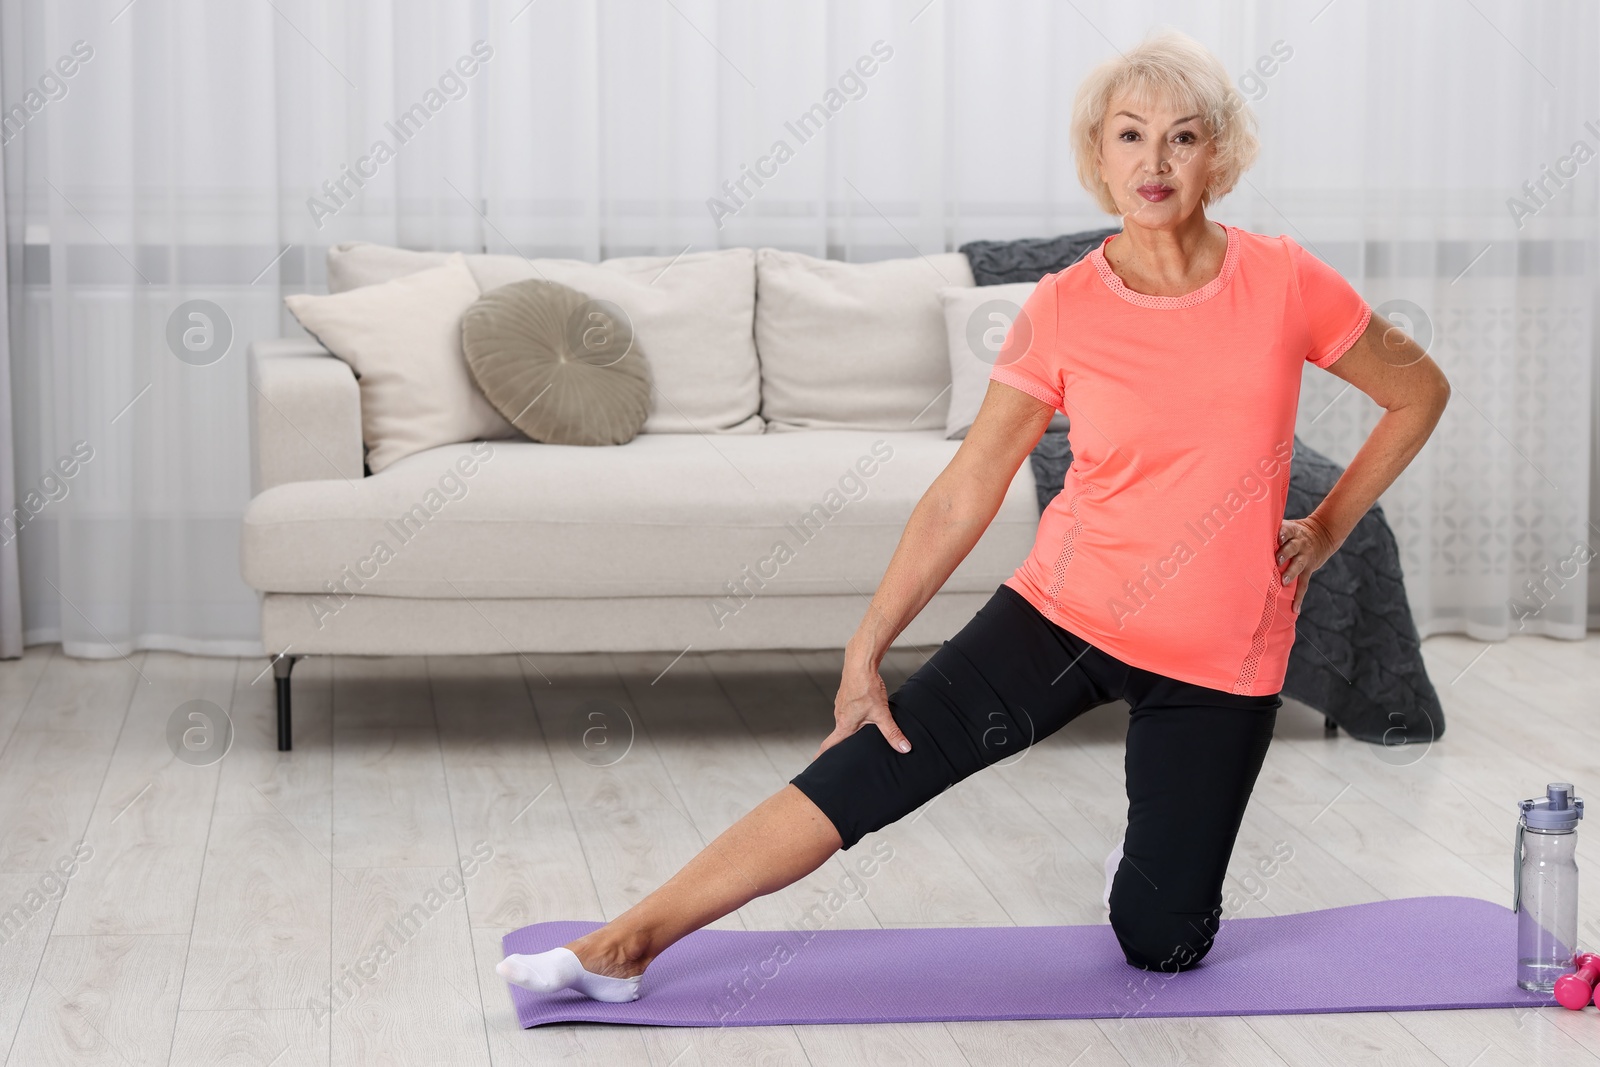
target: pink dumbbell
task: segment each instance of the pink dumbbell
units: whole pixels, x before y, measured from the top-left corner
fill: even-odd
[[[1574,972],[1562,975],[1555,981],[1554,994],[1558,1003],[1571,1010],[1581,1010],[1595,995],[1595,987],[1600,975],[1600,956],[1588,953],[1581,953],[1574,958],[1577,968]]]

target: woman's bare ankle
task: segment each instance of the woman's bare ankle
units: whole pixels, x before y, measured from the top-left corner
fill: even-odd
[[[648,953],[649,938],[641,934],[619,934],[607,926],[583,936],[565,946],[575,954],[584,968],[592,973],[617,978],[629,978],[641,975],[654,957]]]

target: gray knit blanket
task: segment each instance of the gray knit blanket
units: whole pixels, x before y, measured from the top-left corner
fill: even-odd
[[[1404,585],[1397,544],[1380,506],[1373,505],[1329,561],[1311,576],[1299,617],[1282,693],[1311,707],[1356,738],[1385,746],[1384,759],[1395,764],[1415,763],[1446,727],[1441,706],[1424,664]],[[1075,262],[1115,230],[1103,230],[1052,238],[1006,242],[984,241],[963,245],[978,285],[1036,281]],[[1295,438],[1285,518],[1305,518],[1322,501],[1344,469]],[[1053,422],[1030,457],[1041,512],[1062,488],[1072,458],[1067,433]]]

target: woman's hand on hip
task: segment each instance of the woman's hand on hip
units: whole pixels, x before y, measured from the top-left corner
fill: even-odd
[[[1293,607],[1296,613],[1300,611],[1307,589],[1310,575],[1326,563],[1339,546],[1324,526],[1312,516],[1302,519],[1284,519],[1281,523],[1276,560],[1281,569],[1281,581],[1284,586],[1297,581],[1294,593]]]
[[[870,666],[853,666],[847,661],[841,680],[841,684],[835,700],[835,728],[822,742],[817,752],[817,756],[870,723],[876,726],[885,739],[898,751],[903,753],[910,751],[910,743],[895,723],[890,711],[886,686],[877,669]]]

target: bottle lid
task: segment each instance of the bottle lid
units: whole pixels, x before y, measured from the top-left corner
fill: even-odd
[[[1573,830],[1583,815],[1583,800],[1572,796],[1572,784],[1559,782],[1547,784],[1547,796],[1519,801],[1519,807],[1528,827],[1535,829],[1556,831]]]

